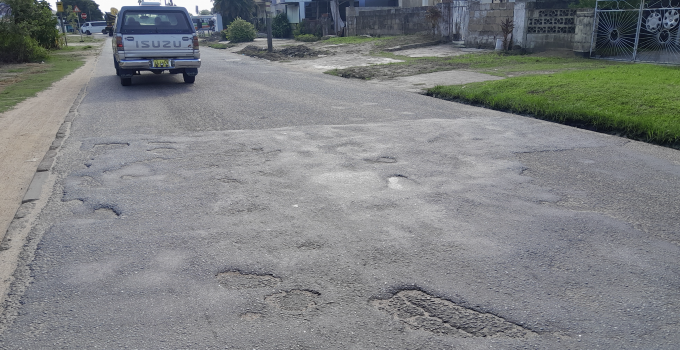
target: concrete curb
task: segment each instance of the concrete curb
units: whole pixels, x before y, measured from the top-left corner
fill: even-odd
[[[77,109],[85,95],[87,84],[80,91],[63,122],[56,134],[53,142],[38,166],[35,174],[22,200],[22,204],[25,203],[39,200],[42,192],[43,185],[49,176],[49,172],[53,165],[58,154],[58,150],[61,146],[70,129],[71,123],[75,118]]]

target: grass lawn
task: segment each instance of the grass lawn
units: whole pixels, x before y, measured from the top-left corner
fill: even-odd
[[[85,55],[92,54],[93,46],[88,45],[86,46],[70,46],[60,50],[51,52],[51,56],[42,63],[4,64],[0,63],[0,113],[7,111],[20,102],[26,99],[34,96],[39,92],[48,88],[55,82],[61,79],[83,65],[83,59]]]
[[[483,105],[495,109],[531,115],[535,117],[604,132],[614,133],[630,138],[680,149],[680,67],[662,66],[646,64],[616,64],[601,68],[570,70],[549,74],[519,76],[497,81],[469,84],[461,86],[438,86],[428,90],[427,94],[435,97]]]

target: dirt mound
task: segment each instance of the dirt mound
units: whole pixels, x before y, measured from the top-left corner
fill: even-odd
[[[266,48],[261,48],[253,45],[249,45],[237,52],[248,56],[261,58],[273,61],[288,60],[292,58],[297,58],[297,59],[317,57],[321,55],[328,55],[333,53],[322,50],[315,50],[303,45],[290,46],[280,49],[276,49],[269,53]]]
[[[343,69],[332,70],[332,74],[342,77],[368,80],[369,79],[392,79],[397,77],[410,76],[420,74],[432,73],[439,71],[445,71],[468,68],[470,64],[448,62],[446,59],[424,59],[409,63],[378,64],[374,65],[351,67]]]

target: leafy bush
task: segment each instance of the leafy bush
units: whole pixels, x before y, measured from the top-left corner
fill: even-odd
[[[39,45],[35,39],[17,32],[14,32],[3,30],[9,26],[5,26],[4,28],[0,28],[0,62],[26,62],[37,61],[46,59],[49,55],[47,50]]]
[[[58,48],[58,40],[59,32],[56,28],[58,21],[52,14],[49,3],[45,1],[29,0],[3,0],[12,10],[9,21],[4,22],[10,24],[10,32],[17,32],[23,35],[27,35],[36,40],[41,47],[48,49]]]
[[[295,36],[295,40],[305,42],[314,42],[319,40],[321,39],[316,36],[311,34],[303,34]]]
[[[285,13],[281,13],[273,18],[272,25],[272,33],[273,37],[278,38],[287,38],[291,36],[291,27],[286,14]]]
[[[228,26],[226,30],[226,36],[229,41],[233,43],[242,42],[247,42],[254,41],[257,34],[254,25],[238,17],[230,24]]]
[[[300,23],[292,25],[292,33],[295,38],[296,38],[301,35],[306,34],[303,29],[302,24],[303,23]]]
[[[57,20],[53,17],[48,3],[35,0],[3,0],[3,2],[11,8],[11,12],[0,20],[0,61],[7,62],[22,62],[43,60],[48,57],[48,49],[55,49],[60,47],[59,33],[56,28]]]
[[[323,30],[321,25],[317,22],[311,22],[305,19],[298,23],[293,30],[294,37],[298,37],[299,35],[310,34],[320,38],[323,36]]]
[[[226,29],[220,32],[220,36],[222,41],[228,40],[228,33]]]

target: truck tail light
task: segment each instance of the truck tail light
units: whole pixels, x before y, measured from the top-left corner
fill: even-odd
[[[123,40],[122,36],[118,35],[117,37],[116,35],[116,45],[119,51],[125,50],[124,49]]]
[[[197,36],[193,36],[192,45],[193,45],[193,49],[195,50],[199,50],[199,43],[198,38]]]

